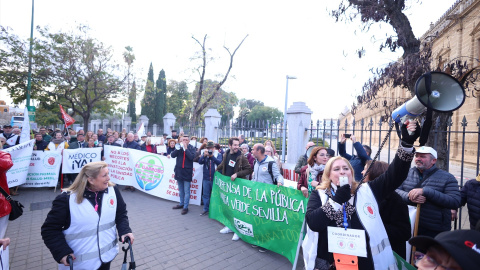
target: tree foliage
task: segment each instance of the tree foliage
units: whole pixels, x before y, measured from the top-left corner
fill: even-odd
[[[92,113],[107,104],[109,108],[113,108],[122,100],[124,76],[120,75],[120,68],[112,59],[112,49],[95,38],[90,37],[87,26],[79,26],[76,31],[51,33],[48,28],[37,27],[40,36],[34,40],[32,56],[32,87],[31,98],[39,101],[41,109],[60,104],[73,109],[74,113],[80,115],[86,127]],[[0,49],[0,86],[5,87],[16,104],[26,100],[26,90],[28,66],[28,41],[19,38],[8,29],[0,27],[0,41],[2,45]]]
[[[155,97],[156,109],[155,107],[156,122],[161,125],[163,125],[163,118],[167,112],[166,100],[167,96],[167,85],[166,80],[165,71],[162,69],[159,74],[158,78],[156,82],[156,93]]]
[[[133,80],[133,83],[131,88],[130,89],[131,68],[132,65],[135,59],[135,55],[133,53],[133,48],[129,46],[125,46],[125,51],[123,54],[124,60],[127,65],[128,69],[127,70],[127,92],[128,100],[127,109],[127,113],[131,118],[133,122],[136,122],[136,114],[135,107],[136,97],[135,80]]]
[[[276,108],[267,106],[260,105],[256,105],[250,112],[247,117],[248,122],[249,121],[268,121],[271,123],[280,123],[283,118],[283,113]]]
[[[239,108],[240,106],[239,115],[237,118],[237,121],[241,121],[243,119],[247,119],[247,118],[249,114],[255,106],[264,106],[264,103],[261,101],[256,100],[252,99],[241,99],[239,102]]]
[[[222,89],[221,88],[217,90],[218,82],[210,80],[205,80],[203,85],[204,89],[203,91],[204,93],[200,101],[201,102],[206,103],[207,98],[213,96],[212,100],[208,104],[202,111],[199,111],[200,117],[195,118],[198,120],[202,120],[204,115],[208,109],[212,108],[217,110],[222,117],[220,121],[227,121],[233,118],[234,114],[234,108],[238,103],[238,99],[234,92],[227,92]],[[196,87],[192,94],[193,98],[198,95],[200,85],[197,83]],[[193,99],[189,103],[193,103],[196,101]]]
[[[132,86],[129,93],[128,104],[128,108],[129,116],[131,117],[131,121],[136,123],[137,119],[136,114],[136,96],[137,94],[136,83],[137,82],[133,81]]]
[[[173,80],[171,80],[167,86],[167,113],[173,113],[177,119],[178,122],[184,123],[189,120],[191,111],[188,110],[187,105],[190,103],[191,95],[188,91],[188,87],[185,81],[178,82]]]
[[[151,62],[149,69],[143,98],[141,104],[141,115],[145,115],[149,119],[149,123],[156,123],[155,106],[156,88],[154,84],[154,76],[153,65]]]

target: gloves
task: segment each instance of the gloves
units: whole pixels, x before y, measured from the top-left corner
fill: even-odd
[[[416,128],[414,132],[410,135],[408,129],[407,131],[407,126],[404,122],[401,127],[401,135],[402,133],[401,141],[401,145],[404,147],[409,147],[407,148],[413,147],[413,145],[419,136],[420,136],[421,130],[419,125],[417,121],[416,124]]]
[[[337,190],[335,194],[335,196],[333,196],[332,200],[340,204],[342,204],[346,202],[351,198],[350,189],[351,189],[349,184],[348,186],[347,184],[341,187],[337,188]]]

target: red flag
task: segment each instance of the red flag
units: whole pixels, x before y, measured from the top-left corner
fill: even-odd
[[[67,127],[71,125],[75,122],[75,119],[74,119],[69,115],[65,112],[62,106],[63,105],[58,105],[60,106],[60,110],[62,115],[63,120],[64,118],[65,126]]]

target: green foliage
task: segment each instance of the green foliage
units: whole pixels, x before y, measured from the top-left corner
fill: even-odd
[[[40,36],[34,40],[32,59],[32,87],[31,98],[36,100],[45,108],[57,106],[61,104],[67,108],[72,108],[74,112],[82,117],[86,127],[92,112],[104,106],[114,106],[111,100],[121,101],[124,78],[119,77],[119,67],[112,61],[112,49],[99,41],[89,36],[88,27],[79,26],[76,31],[51,33],[48,28],[37,27]],[[4,28],[0,26],[0,86],[6,88],[15,103],[19,103],[26,99],[26,90],[28,67],[28,55],[29,41],[21,39]]]
[[[156,106],[155,111],[156,119],[158,124],[163,125],[163,118],[167,112],[166,98],[167,96],[167,86],[166,82],[165,71],[162,69],[159,74],[158,78],[156,82],[156,93],[155,100]]]
[[[142,108],[141,109],[141,115],[145,115],[149,118],[149,122],[152,123],[156,123],[155,106],[156,88],[154,84],[153,71],[153,66],[151,62],[149,69],[147,80],[144,93],[144,96],[141,103]]]
[[[136,100],[136,93],[137,95],[136,84],[134,80],[131,88],[129,96],[128,105],[128,113],[132,120],[132,122],[136,122],[136,104],[135,106]]]
[[[178,82],[173,80],[171,80],[167,86],[167,91],[168,95],[167,102],[167,113],[173,113],[177,119],[177,122],[184,123],[188,121],[190,117],[191,111],[188,110],[189,106],[188,105],[191,99],[191,95],[188,91],[188,87],[185,81]]]
[[[258,105],[260,106],[264,106],[264,103],[260,101],[252,99],[241,99],[239,102],[239,108],[240,106],[239,115],[237,118],[237,122],[242,120],[243,119],[247,119],[248,114],[249,114],[254,107]]]
[[[238,99],[234,92],[227,92],[220,88],[219,91],[214,92],[219,82],[209,80],[205,80],[204,83],[203,95],[202,95],[200,103],[207,103],[207,98],[214,94],[214,97],[208,104],[200,113],[201,117],[196,118],[199,120],[202,119],[207,110],[211,108],[215,109],[219,112],[222,117],[221,121],[227,121],[233,118],[234,114],[234,108],[238,103]],[[196,97],[198,90],[198,85],[197,83],[196,88],[192,94],[192,97]]]
[[[267,120],[271,122],[269,123],[279,123],[283,118],[283,113],[281,112],[276,108],[270,107],[268,106],[256,105],[250,112],[247,116],[247,120],[250,121],[257,121],[262,120],[266,121]]]

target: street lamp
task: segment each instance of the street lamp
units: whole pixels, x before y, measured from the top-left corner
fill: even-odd
[[[287,112],[288,94],[288,83],[289,79],[298,79],[296,78],[298,77],[286,75],[286,91],[285,100],[284,117],[283,132],[282,137],[283,135],[282,142],[282,158],[283,162],[285,162],[286,140],[286,132],[287,116]]]

